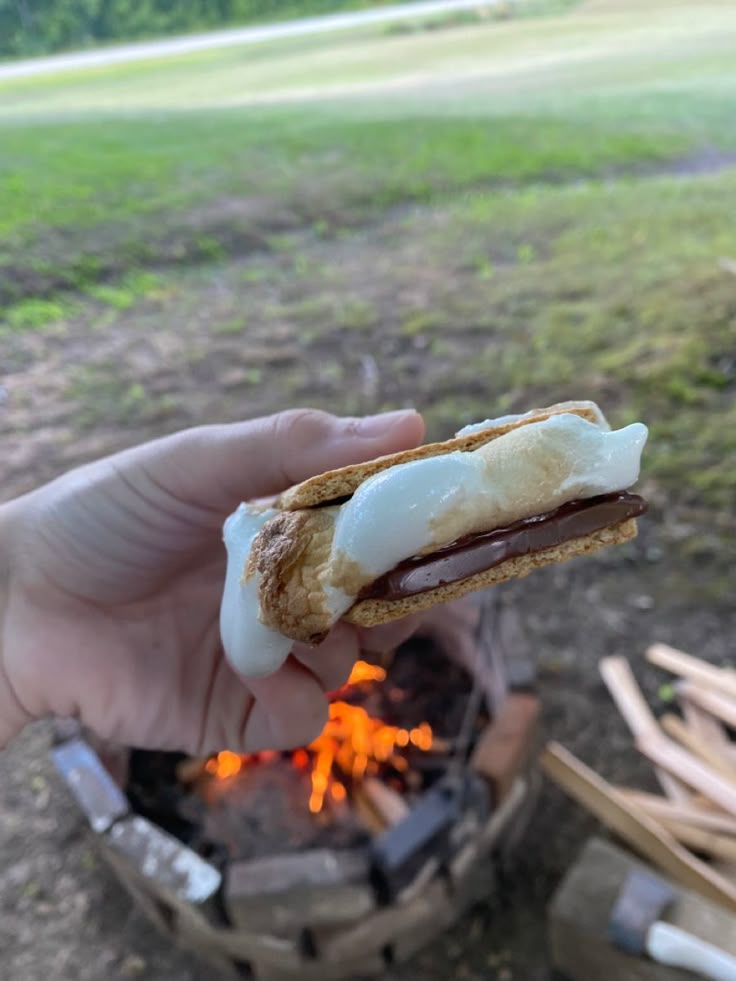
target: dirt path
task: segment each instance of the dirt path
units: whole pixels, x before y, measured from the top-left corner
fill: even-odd
[[[417,2],[294,20],[279,23],[196,34],[142,43],[104,47],[95,50],[71,53],[0,64],[0,80],[33,77],[75,70],[164,58],[231,47],[239,47],[287,38],[327,33],[401,21],[417,17],[429,17],[441,14],[476,9],[480,0],[422,0]],[[496,6],[502,0],[483,0],[483,7]]]

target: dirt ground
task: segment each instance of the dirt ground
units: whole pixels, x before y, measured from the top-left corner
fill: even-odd
[[[209,966],[171,948],[145,921],[92,848],[79,813],[56,778],[46,758],[49,731],[44,723],[31,728],[0,760],[2,852],[0,879],[0,977],[9,981],[97,981],[101,978],[196,981],[216,977]],[[736,617],[694,612],[678,614],[656,592],[656,564],[647,564],[640,545],[630,557],[598,559],[594,576],[589,565],[543,572],[513,589],[525,615],[529,638],[537,655],[546,734],[555,737],[612,780],[650,786],[648,768],[639,761],[598,677],[596,663],[602,654],[630,653],[650,695],[662,679],[642,665],[639,656],[647,641],[665,639],[718,660],[727,656]],[[545,942],[545,907],[558,881],[596,825],[547,784],[522,846],[505,876],[485,902],[413,961],[385,977],[405,981],[513,981],[547,981],[552,977]]]
[[[203,421],[227,421],[306,402],[351,413],[406,404],[428,407],[431,434],[446,435],[464,421],[468,405],[486,397],[492,412],[494,395],[472,361],[477,352],[492,358],[494,339],[474,326],[453,330],[451,344],[429,340],[419,320],[400,319],[396,309],[465,310],[461,321],[471,325],[472,288],[460,276],[441,279],[424,259],[425,238],[400,232],[412,214],[338,242],[293,236],[280,252],[215,265],[164,281],[131,309],[112,312],[90,302],[75,319],[47,332],[12,335],[3,339],[4,374],[0,388],[0,428],[3,440],[3,498],[11,497],[79,462],[150,437]],[[647,666],[641,656],[648,643],[660,639],[722,663],[732,652],[736,612],[717,600],[696,606],[686,584],[717,582],[722,564],[705,519],[697,530],[712,552],[684,560],[679,544],[689,529],[682,517],[655,506],[635,543],[582,562],[539,572],[529,580],[506,587],[521,610],[538,669],[546,730],[610,779],[651,786],[650,768],[640,762],[599,678],[597,660],[609,653],[627,654],[654,705],[664,677]],[[214,977],[211,968],[172,948],[147,925],[90,846],[81,818],[47,761],[48,725],[31,727],[0,759],[0,978],[17,981],[97,981],[101,978],[192,981]],[[557,883],[595,824],[546,785],[520,854],[492,895],[457,927],[391,977],[405,981],[546,981],[551,975],[545,943],[545,907]],[[428,230],[442,218],[429,212],[422,218]]]

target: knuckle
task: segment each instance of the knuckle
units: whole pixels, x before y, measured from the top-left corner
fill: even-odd
[[[275,437],[281,443],[298,445],[311,442],[323,437],[329,432],[333,417],[324,411],[310,408],[297,408],[284,411],[275,416]]]
[[[273,436],[281,482],[286,487],[301,480],[299,461],[295,458],[303,447],[311,448],[320,442],[328,439],[333,428],[334,417],[324,411],[308,408],[297,408],[282,412],[273,417]]]

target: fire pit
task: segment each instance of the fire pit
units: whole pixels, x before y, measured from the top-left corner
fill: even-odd
[[[348,683],[332,696],[328,723],[318,740],[293,752],[242,756],[226,749],[205,760],[169,753],[111,750],[67,728],[52,752],[57,768],[83,807],[99,847],[127,889],[158,927],[180,943],[208,957],[231,977],[323,979],[373,976],[411,956],[492,889],[500,855],[518,839],[533,801],[527,763],[538,712],[532,670],[517,637],[509,639],[515,615],[498,587],[436,620],[430,635],[412,639],[384,662],[359,661]]]

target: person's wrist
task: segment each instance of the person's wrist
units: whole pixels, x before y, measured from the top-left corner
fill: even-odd
[[[23,728],[30,721],[30,717],[23,707],[14,690],[9,669],[9,612],[14,562],[13,528],[18,517],[18,501],[0,505],[0,749],[4,748]]]

